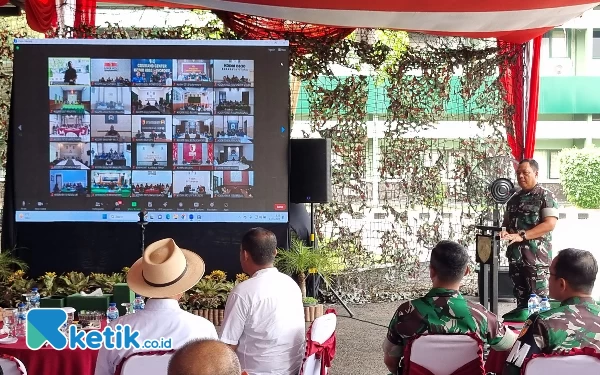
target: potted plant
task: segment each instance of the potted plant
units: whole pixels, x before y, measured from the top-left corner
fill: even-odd
[[[308,273],[317,273],[321,275],[326,282],[329,282],[329,278],[334,269],[334,258],[325,247],[318,247],[314,249],[305,245],[303,241],[297,238],[292,238],[290,249],[278,249],[278,253],[275,264],[280,271],[291,276],[297,275],[297,281],[300,287],[303,298],[307,297],[306,288],[306,278]]]
[[[323,309],[324,311],[323,305],[318,303],[318,300],[312,297],[304,297],[303,300],[305,319],[306,322],[311,322],[315,319],[323,315]]]
[[[224,317],[224,306],[230,291],[234,288],[234,283],[226,282],[226,274],[222,271],[216,270],[199,281],[194,288],[190,291],[187,303],[191,306],[193,313],[201,316],[207,319],[217,326],[221,325]]]
[[[37,280],[41,283],[42,289],[40,293],[43,296],[40,301],[40,307],[57,308],[61,308],[66,306],[64,305],[66,296],[63,290],[60,286],[56,273],[52,272],[47,272]]]

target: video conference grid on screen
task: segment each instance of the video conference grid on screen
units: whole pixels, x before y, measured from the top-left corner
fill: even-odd
[[[254,174],[254,116],[254,60],[99,59],[71,57],[49,58],[50,156],[50,196],[105,196],[128,197],[132,196],[253,198]]]
[[[188,59],[157,59],[88,58],[75,56],[69,57],[48,57],[49,127],[48,192],[50,199],[62,197],[101,197],[128,198],[127,204],[134,198],[231,198],[252,200],[255,195],[255,156],[254,60]],[[178,202],[175,208],[198,208],[199,202]],[[264,211],[281,211],[288,200],[274,205],[274,209],[260,208]],[[146,208],[166,208],[169,204],[161,203],[156,207],[149,201]],[[205,208],[215,207],[214,202]],[[116,201],[117,207],[124,202]]]

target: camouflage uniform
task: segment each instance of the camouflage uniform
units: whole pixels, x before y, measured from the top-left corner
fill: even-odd
[[[389,325],[387,336],[387,340],[392,344],[399,347],[405,347],[411,339],[420,334],[458,334],[475,333],[483,342],[491,345],[494,349],[501,351],[510,349],[516,339],[516,334],[505,328],[494,314],[486,310],[482,305],[466,300],[458,291],[440,288],[432,288],[424,297],[403,303],[396,311]]]
[[[584,298],[574,297],[562,302],[559,307],[537,314],[533,314],[526,322],[517,341],[508,357],[503,375],[520,374],[525,359],[539,353],[550,354],[554,352],[569,351],[575,348],[590,347],[600,352],[600,306],[591,298]]]
[[[514,285],[514,295],[517,299],[517,308],[526,308],[529,297],[531,293],[548,296],[548,285],[549,265],[552,259],[552,251],[551,244],[552,236],[551,232],[542,237],[515,243],[508,246],[506,255],[509,261],[509,273]],[[509,233],[517,233],[522,230],[527,231],[540,224],[545,217],[552,216],[558,217],[558,205],[554,194],[538,184],[531,190],[527,192],[521,191],[510,199],[506,207],[506,214],[504,223]]]

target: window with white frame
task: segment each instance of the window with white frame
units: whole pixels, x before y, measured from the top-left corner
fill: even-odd
[[[560,179],[560,158],[559,156],[560,150],[552,150],[550,151],[549,152],[549,170],[548,168],[549,173],[548,175],[549,179]]]
[[[600,29],[595,29],[593,30],[592,49],[592,57],[595,59],[600,59]]]
[[[541,46],[543,55],[547,56],[551,58],[569,58],[571,53],[570,54],[571,30],[569,29],[554,29],[544,34],[542,41],[542,46]]]
[[[539,172],[538,177],[541,181],[554,180],[560,179],[560,163],[559,154],[561,150],[537,150],[534,152],[533,159],[539,164]]]

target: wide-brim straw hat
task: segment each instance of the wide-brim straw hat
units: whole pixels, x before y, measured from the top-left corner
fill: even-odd
[[[205,270],[205,264],[201,257],[189,250],[179,248],[173,239],[167,238],[150,244],[146,249],[143,256],[132,265],[127,275],[127,283],[130,289],[141,296],[153,298],[168,298],[184,292],[192,288],[203,277]]]

